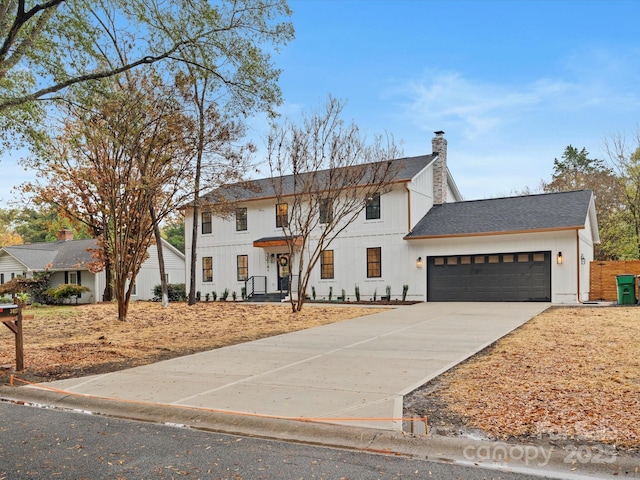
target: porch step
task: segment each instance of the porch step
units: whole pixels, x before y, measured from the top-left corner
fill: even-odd
[[[282,295],[278,292],[273,293],[261,294],[255,294],[246,300],[252,302],[273,302],[280,303],[282,299],[286,298],[284,292]]]

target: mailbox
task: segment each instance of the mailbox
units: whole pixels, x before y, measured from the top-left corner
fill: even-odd
[[[0,304],[0,317],[16,316],[17,314],[18,305],[14,304]]]

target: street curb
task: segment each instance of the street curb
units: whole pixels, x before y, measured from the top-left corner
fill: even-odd
[[[0,386],[0,401],[41,407],[69,410],[111,417],[178,426],[207,431],[362,451],[381,454],[394,455],[494,469],[542,475],[548,478],[600,478],[604,476],[625,476],[629,478],[640,478],[640,459],[622,455],[599,455],[597,451],[584,446],[570,450],[552,446],[529,445],[433,435],[412,435],[396,431],[276,418],[247,414],[227,413],[192,407],[118,400],[55,392],[32,387],[16,387]]]

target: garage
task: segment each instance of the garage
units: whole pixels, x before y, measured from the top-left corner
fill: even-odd
[[[541,251],[531,252],[442,256],[431,256],[427,258],[427,301],[512,302],[551,302],[551,251]]]

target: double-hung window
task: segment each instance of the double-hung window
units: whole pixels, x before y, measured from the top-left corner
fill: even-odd
[[[237,281],[246,281],[248,278],[248,255],[237,255]]]
[[[201,216],[202,217],[201,226],[202,234],[211,234],[212,232],[212,214],[209,212],[203,212]]]
[[[282,203],[280,204],[276,204],[276,227],[280,228],[288,226],[288,203]]]
[[[321,279],[334,279],[334,250],[323,250],[321,254]]]
[[[332,222],[333,218],[332,204],[330,199],[324,198],[319,200],[319,222],[322,224],[328,224]]]
[[[236,209],[236,231],[246,231],[247,229],[247,208],[245,207],[241,207]]]
[[[213,282],[213,270],[212,257],[202,257],[202,274],[203,282]]]
[[[366,219],[368,220],[377,219],[381,219],[380,196],[381,195],[377,194],[370,198],[366,205]]]
[[[367,248],[367,278],[377,278],[381,277],[381,247],[375,247],[373,248]]]

